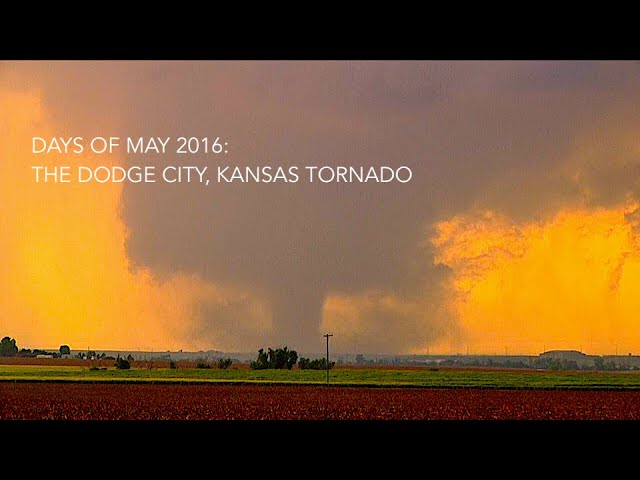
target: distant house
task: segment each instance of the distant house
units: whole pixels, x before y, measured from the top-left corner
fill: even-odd
[[[54,357],[53,355],[47,354],[40,354],[35,357],[38,359],[53,359]]]

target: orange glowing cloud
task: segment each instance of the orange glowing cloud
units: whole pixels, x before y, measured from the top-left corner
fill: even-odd
[[[161,279],[149,269],[132,267],[124,248],[128,232],[120,216],[122,184],[35,183],[31,166],[61,164],[110,165],[120,163],[117,158],[78,156],[36,156],[31,153],[31,137],[35,135],[45,137],[59,134],[43,109],[38,92],[0,91],[0,251],[0,332],[17,338],[19,345],[51,348],[67,342],[73,348],[134,349],[235,348],[234,339],[247,331],[262,334],[270,329],[270,315],[265,305],[247,292],[206,282],[194,275],[177,274]]]
[[[458,215],[436,225],[436,234],[431,240],[435,253],[435,262],[450,267],[452,274],[446,285],[452,291],[446,306],[459,323],[464,335],[464,343],[475,353],[503,353],[507,348],[510,353],[538,353],[544,349],[560,348],[579,349],[596,354],[638,352],[640,348],[640,334],[638,315],[640,300],[637,289],[640,284],[640,240],[638,219],[639,205],[634,202],[617,207],[564,210],[543,221],[516,223],[494,212],[487,211],[476,215]]]

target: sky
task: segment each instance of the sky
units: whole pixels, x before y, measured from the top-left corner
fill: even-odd
[[[324,332],[332,332],[335,352],[536,354],[549,349],[577,349],[596,354],[640,352],[640,295],[640,190],[640,65],[636,62],[345,62],[138,62],[31,62],[0,62],[0,334],[15,337],[20,346],[52,348],[65,343],[76,349],[198,350],[251,351],[264,346],[286,345],[303,352],[322,352]],[[196,155],[189,160],[198,165],[289,165],[408,166],[414,171],[410,183],[214,184],[35,184],[31,167],[44,161],[30,150],[32,136],[220,136],[230,143],[224,161]],[[48,155],[49,164],[166,165],[177,162],[175,155],[144,156],[122,153],[99,156],[88,152],[78,155]]]

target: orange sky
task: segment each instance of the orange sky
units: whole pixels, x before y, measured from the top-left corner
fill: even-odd
[[[161,280],[152,271],[142,268],[133,269],[125,251],[127,230],[121,218],[122,183],[86,184],[35,183],[30,166],[42,163],[42,157],[34,158],[30,151],[31,137],[36,130],[44,137],[58,133],[43,110],[38,91],[18,93],[0,90],[0,190],[2,197],[0,209],[0,322],[3,332],[17,338],[19,345],[54,348],[63,342],[77,349],[96,348],[157,350],[162,349],[210,348],[211,344],[202,341],[192,330],[198,321],[202,304],[229,310],[238,302],[245,306],[235,318],[236,331],[241,332],[247,321],[253,330],[268,329],[268,316],[261,305],[252,300],[247,303],[245,293],[202,281],[198,276],[177,273]],[[83,155],[46,158],[49,164],[117,164],[118,158],[93,158]],[[233,339],[219,337],[219,341],[233,347]]]
[[[459,215],[436,225],[437,233],[432,240],[436,250],[435,261],[452,268],[452,276],[449,284],[452,294],[448,306],[464,327],[464,339],[458,348],[479,352],[491,351],[502,352],[506,348],[512,352],[538,353],[546,349],[579,349],[601,354],[636,352],[640,346],[640,331],[635,327],[640,304],[637,288],[640,281],[640,239],[638,227],[638,204],[632,203],[618,207],[583,210],[563,210],[545,221],[517,223],[488,210],[474,215]]]

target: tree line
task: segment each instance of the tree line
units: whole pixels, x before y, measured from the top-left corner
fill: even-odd
[[[299,358],[297,351],[284,346],[277,348],[259,349],[257,359],[250,363],[250,368],[255,370],[270,369],[286,369],[290,370],[297,364],[301,370],[325,370],[327,366],[326,358],[312,359],[303,357]],[[0,356],[4,357],[23,356],[33,357],[43,354],[59,356],[72,354],[69,345],[61,345],[58,352],[53,353],[37,349],[32,350],[26,349],[19,349],[15,339],[5,336],[0,342]],[[115,360],[115,366],[119,369],[129,369],[135,359],[130,355],[126,358],[119,358],[108,357],[104,354],[98,354],[92,350],[86,353],[81,352],[75,356],[79,358],[88,359],[96,359]],[[232,363],[232,359],[218,359],[217,365],[218,369],[228,369]],[[200,360],[196,368],[211,368],[211,364]],[[335,368],[335,362],[330,362],[329,368]],[[173,364],[171,368],[175,368],[175,362]]]
[[[275,349],[268,348],[266,352],[263,348],[259,349],[257,359],[250,363],[250,368],[254,370],[273,369],[286,369],[291,370],[297,362],[299,369],[324,370],[327,368],[327,362],[325,358],[311,360],[304,357],[299,358],[296,350],[289,350],[287,346]],[[333,368],[336,362],[331,362],[328,368]]]
[[[5,336],[0,342],[0,357],[35,357],[39,355],[50,355],[56,358],[65,355],[71,355],[71,351],[69,345],[60,345],[58,352],[53,352],[35,348],[37,349],[18,348],[17,344],[15,339],[8,336]],[[106,354],[97,354],[93,351],[85,352],[80,352],[74,356],[77,358],[84,359],[110,359],[115,360],[115,358],[106,356]]]

